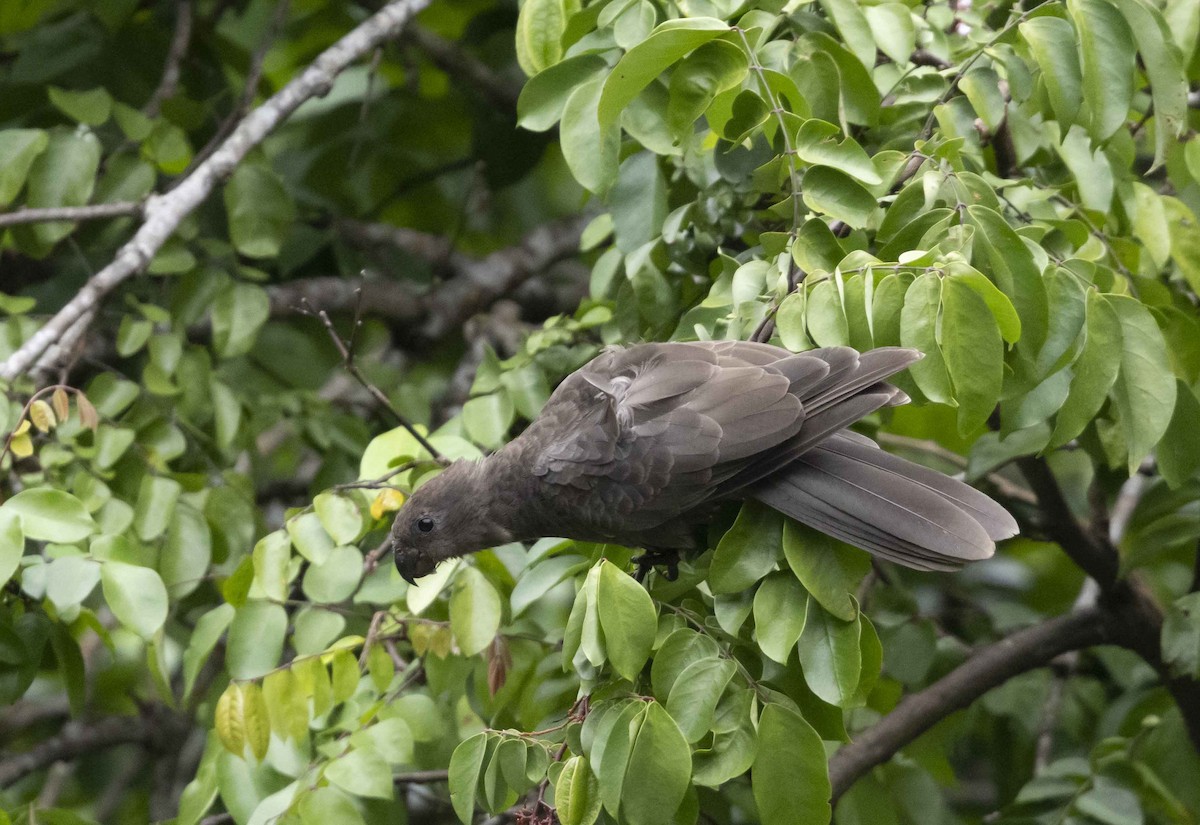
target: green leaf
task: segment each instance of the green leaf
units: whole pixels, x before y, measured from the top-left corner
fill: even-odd
[[[172,519],[178,499],[182,492],[182,487],[175,479],[148,475],[143,477],[134,511],[134,529],[140,539],[147,542],[155,540],[165,532]]]
[[[960,433],[967,434],[985,424],[999,399],[1004,372],[1002,339],[994,317],[985,301],[969,286],[954,276],[944,280],[942,295],[942,351],[958,405],[958,425]]]
[[[213,303],[212,317],[213,343],[217,353],[226,358],[230,358],[247,353],[253,345],[262,326],[268,319],[270,312],[269,300],[263,288],[252,284],[235,282],[222,289],[217,295]]]
[[[304,825],[327,825],[334,823],[349,825],[363,825],[364,821],[350,797],[336,788],[327,786],[313,789],[306,792],[300,797],[298,808],[301,821]]]
[[[832,794],[824,748],[820,738],[810,725],[797,713],[781,705],[772,703],[766,705],[759,720],[757,753],[751,769],[751,786],[762,825],[828,825],[832,814],[830,799]]]
[[[789,521],[784,525],[783,546],[787,561],[792,571],[808,593],[833,615],[845,621],[852,621],[859,614],[853,595],[871,567],[869,554],[796,522]],[[798,606],[802,614],[805,605],[802,601]]]
[[[639,584],[606,559],[601,562],[597,586],[597,610],[608,660],[619,675],[631,681],[636,679],[649,656],[655,637],[657,626],[657,616],[651,597]]]
[[[1066,43],[1074,44],[1076,40],[1075,28],[1066,19],[1050,16],[1042,16],[1025,21],[1019,25],[1020,34],[1027,43],[1040,70],[1040,77],[1045,84],[1056,118],[1065,127],[1076,122],[1076,117],[1083,99],[1081,70],[1076,49],[1063,47]]]
[[[30,129],[0,129],[0,206],[6,206],[14,200],[24,186],[31,167],[35,160],[49,146],[49,136],[44,130]]]
[[[803,201],[810,208],[842,221],[855,229],[864,227],[877,207],[876,199],[866,188],[841,171],[825,166],[814,166],[805,173],[803,181]]]
[[[955,271],[953,279],[957,282],[970,288],[983,299],[992,314],[1005,342],[1013,345],[1019,341],[1021,334],[1021,324],[1020,319],[1010,299],[995,286],[985,275],[973,269]]]
[[[613,210],[614,232],[617,248],[628,255],[660,235],[667,211],[667,188],[655,154],[645,150],[629,157],[621,163],[616,182],[611,191],[610,200]]]
[[[37,155],[28,173],[26,205],[31,208],[80,206],[86,204],[92,195],[101,154],[100,142],[92,133],[79,133],[55,130],[51,133],[45,150]],[[20,245],[31,254],[40,257],[48,253],[53,246],[73,230],[74,223],[58,221],[19,226],[12,230]]]
[[[285,526],[291,540],[299,553],[314,564],[323,564],[335,548],[334,542],[325,530],[315,512],[303,513],[288,520]]]
[[[1187,594],[1179,598],[1167,608],[1161,633],[1161,642],[1164,660],[1174,673],[1194,679],[1200,678],[1200,592]]]
[[[1183,381],[1177,381],[1177,392],[1175,408],[1170,422],[1156,453],[1158,470],[1172,487],[1178,487],[1200,471],[1200,439],[1195,438],[1200,429],[1200,403],[1190,388]]]
[[[1171,420],[1175,404],[1176,382],[1171,372],[1165,341],[1153,316],[1145,306],[1135,299],[1124,296],[1106,295],[1105,299],[1116,312],[1121,326],[1123,345],[1120,351],[1120,370],[1113,388],[1113,398],[1119,412],[1128,450],[1128,466],[1131,475],[1135,473],[1142,460],[1162,438]]]
[[[240,164],[232,176],[223,191],[230,237],[238,252],[250,258],[271,258],[278,255],[295,217],[295,208],[281,178],[269,167],[253,164]]]
[[[81,556],[67,556],[51,561],[46,570],[47,579],[46,596],[60,613],[66,613],[77,608],[91,593],[100,580],[100,564],[93,559]]]
[[[620,820],[629,825],[662,825],[665,818],[677,810],[685,795],[692,772],[691,749],[672,717],[661,705],[653,701],[646,704],[642,720],[633,736],[627,765],[620,793]]]
[[[541,71],[529,79],[522,88],[517,104],[518,125],[528,130],[541,132],[549,130],[561,119],[568,98],[577,87],[590,80],[607,65],[604,60],[596,55],[585,54],[571,57]]]
[[[666,703],[666,710],[673,717],[685,739],[690,743],[697,743],[710,732],[718,703],[736,668],[731,660],[707,658],[697,661],[687,667],[675,682]]]
[[[909,367],[909,372],[921,391],[931,402],[947,404],[952,403],[951,385],[946,363],[937,338],[937,323],[942,297],[942,280],[934,273],[926,272],[916,278],[905,293],[903,307],[900,314],[900,343],[906,347],[913,347],[924,354],[924,358]]]
[[[836,139],[841,130],[833,124],[814,118],[804,121],[796,135],[794,148],[798,156],[809,163],[827,166],[845,173],[868,185],[877,185],[882,181],[870,157],[853,138],[847,137],[840,142]]]
[[[50,633],[50,640],[62,679],[72,716],[82,716],[86,709],[88,681],[85,671],[85,665],[79,644],[66,626],[55,622]]]
[[[516,48],[518,63],[527,76],[533,76],[557,63],[563,56],[562,38],[568,17],[567,3],[563,0],[525,0],[521,5],[516,28]]]
[[[277,530],[265,536],[257,542],[252,552],[255,581],[265,597],[271,600],[281,602],[287,598],[288,569],[291,558],[291,541],[285,531]]]
[[[772,574],[764,579],[755,594],[753,605],[756,639],[760,649],[768,658],[781,664],[786,664],[803,630],[806,612],[807,594],[794,576],[783,572]],[[787,523],[784,529],[784,548],[788,551],[788,536],[793,524]]]
[[[313,562],[305,572],[302,582],[302,588],[306,596],[314,602],[327,604],[340,602],[352,597],[362,578],[362,555],[356,547],[344,545],[334,548],[326,559],[319,563]]]
[[[183,789],[179,805],[179,810],[175,825],[197,825],[214,803],[218,794],[216,769],[218,756],[224,751],[214,731],[210,731],[205,746],[204,752],[194,777]]]
[[[598,118],[598,108],[605,83],[605,78],[597,78],[581,84],[571,93],[564,107],[559,132],[560,144],[564,158],[575,179],[585,188],[595,193],[602,193],[608,190],[617,177],[621,129],[616,121],[603,126]]]
[[[864,6],[863,10],[879,50],[893,61],[901,65],[906,64],[911,57],[915,48],[916,34],[913,22],[913,13],[905,4],[894,2],[887,2],[877,5]]]
[[[1097,776],[1092,787],[1080,795],[1074,802],[1074,808],[1094,821],[1108,825],[1143,825],[1145,817],[1141,800],[1135,792],[1118,784],[1104,776]]]
[[[210,654],[233,619],[236,611],[231,604],[221,604],[202,615],[196,623],[183,654],[184,692],[183,697],[185,701],[190,695],[201,667],[208,662]]]
[[[602,805],[598,781],[583,756],[574,756],[564,763],[563,768],[554,784],[554,805],[559,821],[562,825],[592,825],[598,818]]]
[[[849,328],[845,310],[839,292],[832,279],[826,279],[815,284],[809,291],[805,306],[806,312],[805,325],[808,335],[819,347],[846,346],[850,344]]]
[[[226,668],[234,679],[251,679],[260,677],[276,667],[281,656],[288,617],[283,606],[264,601],[248,601],[238,609],[230,625],[226,653]]]
[[[1067,7],[1078,34],[1082,61],[1083,97],[1090,115],[1089,132],[1093,140],[1099,145],[1125,124],[1131,103],[1135,61],[1135,51],[1132,33],[1119,11],[1110,3],[1103,0],[1069,0]]]
[[[7,583],[16,571],[24,552],[24,534],[22,529],[21,518],[17,512],[0,505],[0,587]]]
[[[807,334],[806,318],[807,312],[807,289],[799,289],[786,296],[780,304],[775,317],[776,325],[781,341],[786,348],[794,352],[798,352],[813,348]]]
[[[856,0],[820,0],[820,4],[848,47],[863,66],[870,67],[875,66],[876,47],[875,40],[862,8]]]
[[[777,512],[757,502],[748,501],[743,504],[735,523],[722,537],[714,553],[709,572],[709,585],[714,594],[734,593],[744,591],[772,570],[780,553],[784,519]]]
[[[1161,208],[1158,215],[1152,214],[1151,218],[1161,218],[1162,222],[1160,226],[1167,229],[1169,240],[1169,252],[1194,294],[1200,294],[1200,222],[1188,207],[1181,201],[1172,197],[1159,198],[1152,191],[1150,195]],[[1200,139],[1194,139],[1188,145],[1200,146]],[[1139,203],[1139,215],[1142,208]]]
[[[1154,114],[1155,156],[1151,171],[1158,167],[1166,158],[1167,151],[1188,128],[1188,86],[1182,59],[1172,40],[1166,22],[1157,8],[1143,0],[1112,0],[1128,23],[1150,83]]]
[[[381,799],[393,799],[393,784],[391,770],[386,761],[377,751],[369,747],[357,747],[331,761],[323,774],[331,783],[356,796]]]
[[[642,90],[674,63],[696,48],[730,30],[729,24],[721,20],[707,17],[693,17],[666,21],[655,28],[646,39],[628,51],[615,66],[605,82],[598,106],[597,113],[601,127],[606,128],[616,124],[622,111],[634,100]]]
[[[741,85],[749,70],[749,61],[744,50],[726,40],[712,40],[700,46],[680,62],[672,72],[669,84],[670,99],[667,111],[667,122],[673,134],[682,141],[692,132],[696,121],[707,109],[717,95]]]
[[[471,825],[474,817],[476,792],[487,748],[487,733],[479,733],[461,742],[455,749],[450,760],[448,781],[452,805],[460,821],[466,825]]]
[[[85,506],[75,497],[61,490],[41,487],[22,490],[0,506],[0,513],[19,516],[21,529],[25,538],[66,544],[78,542],[90,536],[96,529],[95,523]]]
[[[472,566],[464,566],[455,580],[450,602],[450,626],[460,650],[464,655],[471,656],[478,654],[490,644],[498,632],[502,615],[501,599],[494,586],[479,570]]]
[[[98,126],[106,122],[112,113],[114,100],[108,91],[102,87],[84,91],[69,90],[49,85],[47,92],[51,104],[69,117],[81,123],[91,126]]]
[[[1050,324],[1046,341],[1037,357],[1034,374],[1040,377],[1050,375],[1077,358],[1084,339],[1079,336],[1086,322],[1087,308],[1087,293],[1077,277],[1063,267],[1050,269],[1046,274],[1046,280],[1050,311]]]
[[[498,447],[503,441],[515,418],[515,409],[509,394],[502,392],[498,392],[471,399],[463,406],[462,417],[468,436],[474,441],[487,447]]]
[[[103,563],[101,573],[102,588],[105,599],[113,613],[119,621],[144,639],[150,640],[164,624],[168,611],[168,596],[166,588],[158,574],[153,569],[111,560]]]
[[[799,640],[799,654],[805,680],[814,693],[827,703],[841,707],[848,707],[853,703],[861,674],[860,625],[858,620],[844,621],[828,613],[813,597],[809,598],[804,629]]]
[[[1112,306],[1096,290],[1089,290],[1086,304],[1086,341],[1083,351],[1073,366],[1073,375],[1067,399],[1057,416],[1048,449],[1057,448],[1078,436],[1099,411],[1117,379],[1122,359],[1116,356],[1124,348],[1121,322]]]
[[[654,694],[661,700],[666,701],[683,671],[694,663],[707,659],[715,659],[719,654],[719,647],[714,640],[689,628],[680,628],[667,637],[655,655],[651,670],[651,681]]]
[[[1048,299],[1043,278],[1028,248],[1020,237],[998,212],[988,207],[973,205],[967,207],[968,218],[981,230],[975,233],[975,250],[976,266],[987,271],[1000,290],[1010,299],[1021,321],[1022,335],[1018,352],[1026,352],[1031,359],[1040,349],[1046,338],[1048,326]],[[986,262],[979,260],[982,256]]]
[[[354,543],[360,536],[364,527],[362,514],[355,502],[347,496],[337,493],[320,493],[313,501],[315,511],[323,527],[336,544],[342,545]]]

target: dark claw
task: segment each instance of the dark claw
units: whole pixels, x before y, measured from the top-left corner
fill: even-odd
[[[670,549],[668,550],[648,550],[634,560],[638,567],[633,577],[640,583],[644,583],[646,577],[655,566],[661,565],[666,568],[660,574],[669,582],[675,581],[678,577],[679,554],[677,550]]]

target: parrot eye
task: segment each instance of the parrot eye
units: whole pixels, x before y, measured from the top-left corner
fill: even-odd
[[[414,523],[417,530],[423,533],[429,533],[435,528],[434,520],[428,516],[423,516]]]

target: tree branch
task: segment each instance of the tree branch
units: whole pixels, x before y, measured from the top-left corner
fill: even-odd
[[[138,202],[114,202],[72,207],[22,208],[14,211],[0,214],[0,229],[22,224],[58,221],[83,221],[141,215],[145,204]]]
[[[1041,526],[1046,532],[1080,568],[1097,581],[1103,592],[1110,591],[1116,582],[1119,571],[1119,560],[1114,548],[1102,544],[1086,530],[1072,512],[1052,471],[1044,460],[1031,456],[1018,459],[1017,465],[1036,495],[1043,518]]]
[[[435,66],[463,85],[475,88],[494,109],[515,115],[521,84],[509,82],[484,63],[451,42],[419,26],[412,26],[405,32],[404,40],[413,44],[425,54]]]
[[[60,734],[42,742],[27,752],[9,757],[0,762],[0,788],[6,788],[28,775],[60,761],[69,761],[93,751],[105,749],[125,744],[146,744],[155,734],[154,727],[157,723],[147,718],[124,716],[111,716],[87,725],[68,723]]]
[[[834,754],[829,764],[835,802],[860,777],[872,768],[886,761],[902,748],[938,722],[970,704],[991,689],[1022,673],[1044,666],[1060,654],[1109,641],[1110,632],[1103,611],[1091,608],[1061,616],[1021,631],[977,651],[963,664],[927,688],[905,697],[893,711]]]
[[[149,117],[156,117],[159,113],[162,102],[174,95],[179,83],[182,62],[186,55],[191,37],[193,14],[191,0],[176,0],[176,24],[160,81],[150,98],[143,107],[142,112]]]
[[[367,278],[349,279],[333,276],[310,278],[274,286],[268,289],[272,315],[282,315],[294,311],[305,303],[331,313],[352,310],[360,302],[372,316],[389,320],[406,339],[415,342],[437,341],[472,317],[549,267],[577,252],[581,233],[590,218],[579,216],[548,224],[531,231],[516,245],[477,259],[454,255],[448,261],[453,276],[425,292],[402,282]],[[413,240],[413,246],[435,254],[441,253],[421,240]],[[415,239],[424,234],[401,229],[406,238]]]
[[[221,147],[169,193],[148,199],[145,211],[146,220],[132,238],[118,252],[114,260],[92,277],[58,313],[0,365],[0,379],[10,381],[25,372],[49,346],[61,337],[82,316],[128,278],[142,271],[187,215],[196,209],[218,185],[228,177],[248,153],[305,101],[328,92],[338,74],[361,56],[397,33],[418,12],[428,6],[431,0],[395,0],[350,32],[321,54],[300,75],[242,120]]]

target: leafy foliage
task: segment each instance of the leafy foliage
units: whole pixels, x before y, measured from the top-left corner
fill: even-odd
[[[1199,696],[1200,382],[1200,153],[1187,91],[1200,83],[1200,13],[1190,0],[1070,0],[1031,4],[681,0],[478,0],[433,4],[401,39],[299,107],[146,262],[145,273],[109,296],[45,362],[5,387],[0,464],[0,736],[34,761],[0,760],[10,821],[198,822],[222,810],[236,823],[431,822],[515,810],[529,822],[606,823],[1195,823],[1200,800],[1200,712],[1180,699]],[[897,570],[754,504],[715,515],[709,550],[680,564],[678,580],[632,578],[634,549],[557,539],[493,548],[407,585],[385,555],[391,514],[446,459],[481,457],[534,418],[557,381],[609,343],[754,337],[791,348],[913,346],[926,355],[899,381],[915,402],[865,422],[883,445],[981,484],[1019,515],[1026,534],[957,576]],[[0,295],[0,360],[18,351],[156,209],[152,194],[186,182],[234,125],[366,15],[355,2],[275,4],[38,2],[0,7],[0,196],[5,274]],[[1097,600],[1077,568],[1081,543],[1107,551],[1131,589],[1163,604],[1163,622],[1121,635],[1123,589],[1097,568],[1108,646],[1028,661],[999,686],[957,697],[847,780],[848,755],[914,708],[901,697],[976,666],[988,642]],[[114,206],[101,223],[80,212],[23,219],[19,210]],[[186,53],[170,53],[178,7],[195,14]],[[51,747],[62,724],[98,735],[66,754]],[[593,216],[582,232],[554,220],[587,199]],[[177,60],[182,82],[155,93],[164,60]],[[581,248],[591,270],[549,265]],[[51,782],[44,769],[64,756],[77,770]],[[359,392],[340,367],[356,368],[376,392]]]

